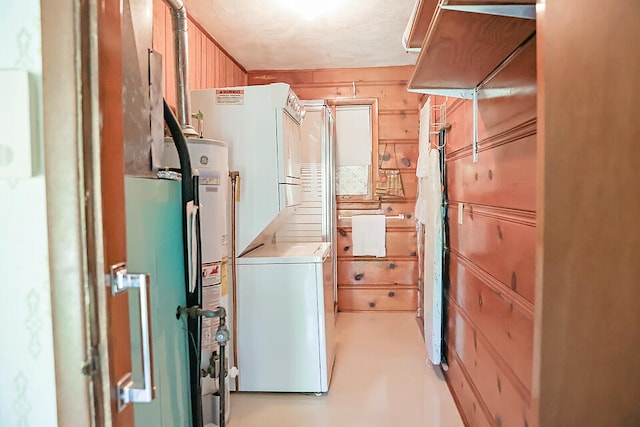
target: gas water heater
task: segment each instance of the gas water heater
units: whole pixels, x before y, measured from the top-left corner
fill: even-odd
[[[199,202],[201,229],[202,269],[202,310],[214,310],[221,305],[227,312],[231,311],[227,269],[228,248],[227,219],[228,186],[228,147],[225,142],[199,138],[188,138],[187,144],[193,168],[198,170],[199,178]],[[219,322],[219,318],[203,318],[201,336],[201,379],[203,426],[219,425],[217,408],[219,403],[218,385],[219,347],[214,338]],[[173,144],[166,143],[164,150],[163,164],[172,168],[179,164],[177,152]],[[225,395],[227,409],[225,419],[229,419],[229,387],[227,383]]]

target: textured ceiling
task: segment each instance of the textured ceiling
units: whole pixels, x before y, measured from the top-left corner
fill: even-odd
[[[415,53],[406,53],[402,46],[402,36],[409,19],[415,0],[185,0],[187,11],[194,18],[247,70],[262,70],[365,67],[397,65],[414,65],[416,58]],[[326,5],[330,10],[322,11],[314,9]]]

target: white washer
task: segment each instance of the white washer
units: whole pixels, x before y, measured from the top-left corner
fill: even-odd
[[[238,259],[237,272],[237,298],[238,304],[237,323],[239,383],[239,391],[270,392],[310,392],[319,393],[328,391],[335,354],[335,318],[333,304],[333,263],[331,253],[331,244],[315,242],[265,245]]]

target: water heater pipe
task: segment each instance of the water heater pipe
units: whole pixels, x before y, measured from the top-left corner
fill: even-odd
[[[231,181],[231,273],[232,295],[233,324],[232,328],[233,334],[233,349],[235,366],[239,368],[238,357],[238,352],[237,348],[238,336],[237,317],[238,319],[237,302],[237,293],[236,278],[237,270],[236,243],[236,206],[238,191],[238,181],[240,177],[239,171],[233,170],[229,171]],[[237,392],[239,389],[239,381],[236,375],[235,380],[235,388]]]
[[[173,33],[175,63],[176,97],[177,118],[183,133],[188,137],[197,137],[198,135],[191,124],[191,105],[189,87],[188,29],[188,24],[186,8],[182,0],[164,0],[171,9]]]

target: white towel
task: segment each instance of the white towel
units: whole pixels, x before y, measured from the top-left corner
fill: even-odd
[[[386,254],[385,240],[386,224],[386,219],[385,215],[356,215],[352,217],[353,256],[369,256],[384,257]]]
[[[420,112],[419,150],[419,154],[417,162],[416,172],[416,176],[420,178],[426,177],[429,172],[429,160],[431,121],[431,99],[430,96]]]
[[[427,177],[429,172],[429,154],[428,152],[426,153],[420,153],[417,161],[416,176],[420,178]]]

